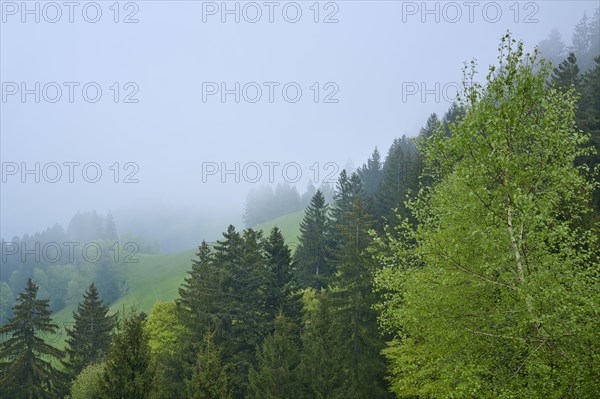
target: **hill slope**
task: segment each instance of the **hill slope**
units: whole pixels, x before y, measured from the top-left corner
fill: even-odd
[[[139,310],[149,314],[155,302],[160,301],[171,301],[177,298],[179,286],[183,283],[195,255],[196,249],[193,249],[173,254],[161,254],[155,255],[139,254],[135,256],[140,262],[126,264],[123,271],[127,279],[127,292],[110,305],[111,312],[121,311],[124,306],[127,310],[133,305]],[[298,211],[255,226],[256,230],[263,230],[265,237],[270,231],[276,225],[281,231],[292,251],[297,244],[299,232],[299,225],[304,213],[303,211]],[[54,344],[59,347],[64,347],[64,327],[72,325],[72,313],[76,306],[71,305],[62,309],[53,315],[53,321],[61,327],[61,334],[56,339]]]

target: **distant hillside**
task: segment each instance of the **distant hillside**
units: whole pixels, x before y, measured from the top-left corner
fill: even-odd
[[[297,211],[257,225],[253,228],[263,230],[265,235],[268,235],[272,228],[276,226],[281,230],[286,242],[290,247],[291,249],[295,249],[298,241],[300,223],[304,215],[304,211]]]
[[[124,272],[127,277],[127,292],[111,304],[111,311],[116,312],[135,305],[138,310],[149,314],[155,302],[160,301],[170,301],[177,298],[179,286],[184,282],[187,272],[191,267],[191,262],[195,257],[196,248],[177,253],[149,255],[143,254],[135,255],[139,262],[124,265]],[[296,247],[299,233],[299,225],[304,213],[303,211],[298,211],[258,225],[253,228],[264,231],[265,237],[275,225],[281,230],[288,244],[292,250]],[[60,326],[62,334],[54,344],[62,348],[64,344],[64,326],[71,326],[74,306],[67,306],[53,315],[54,322]]]

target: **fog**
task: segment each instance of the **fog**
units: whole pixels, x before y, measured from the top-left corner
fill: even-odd
[[[245,198],[250,188],[282,182],[294,183],[302,193],[311,179],[317,186],[325,180],[332,182],[343,167],[363,164],[377,145],[383,156],[395,137],[416,135],[432,112],[444,115],[462,79],[462,64],[476,58],[482,80],[496,56],[500,37],[508,30],[531,49],[556,27],[569,46],[573,28],[586,11],[590,18],[598,2],[547,1],[521,2],[435,2],[365,1],[248,3],[244,2],[157,1],[77,3],[73,7],[63,3],[3,2],[0,32],[2,97],[0,114],[2,175],[0,236],[6,238],[42,230],[58,222],[65,225],[76,211],[113,211],[119,231],[164,228],[166,237],[188,243],[213,238],[230,223],[241,224]],[[179,224],[195,224],[194,237],[177,237]],[[172,225],[163,225],[164,215],[171,215]]]

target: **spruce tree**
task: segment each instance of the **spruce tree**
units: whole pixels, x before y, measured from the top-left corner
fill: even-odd
[[[202,344],[197,356],[193,369],[191,377],[185,381],[188,399],[227,399],[231,398],[228,386],[228,378],[221,360],[222,352],[221,348],[214,343],[214,333],[211,331],[207,331],[203,338]]]
[[[7,337],[0,345],[0,393],[0,397],[15,399],[35,399],[58,398],[64,387],[64,375],[53,366],[53,361],[60,360],[63,356],[62,351],[46,343],[43,338],[47,335],[56,334],[60,327],[52,323],[48,300],[37,299],[38,287],[30,277],[23,292],[19,294],[13,310],[13,315],[6,324],[0,328],[0,334]]]
[[[315,294],[314,298],[308,299],[311,303],[307,308],[307,313],[302,332],[301,338],[302,342],[301,363],[299,375],[303,386],[300,391],[304,397],[313,397],[319,399],[342,398],[341,390],[344,380],[343,361],[343,353],[345,349],[340,341],[336,330],[338,326],[335,322],[333,309],[331,303],[329,291],[323,290],[316,292],[309,290]]]
[[[243,232],[240,259],[230,264],[227,273],[224,290],[231,298],[227,310],[227,314],[231,322],[228,330],[226,346],[226,359],[232,364],[232,371],[230,375],[233,398],[242,398],[246,396],[248,385],[248,371],[255,358],[255,350],[265,336],[272,330],[272,320],[267,308],[267,293],[265,289],[268,285],[270,275],[265,256],[262,241],[262,232],[258,232],[252,229],[248,229]]]
[[[374,197],[379,190],[382,177],[382,163],[380,154],[377,148],[375,148],[371,156],[365,164],[356,171],[361,179],[364,189],[365,194],[369,197]]]
[[[432,113],[428,118],[425,127],[421,128],[418,136],[427,139],[431,138],[436,130],[440,127],[440,121],[435,113]]]
[[[273,334],[267,337],[260,348],[257,348],[257,368],[251,367],[249,374],[250,398],[263,399],[278,399],[283,398],[290,399],[301,398],[299,389],[298,370],[300,360],[299,355],[299,348],[297,338],[297,326],[280,311],[275,320],[275,328]]]
[[[579,90],[580,84],[579,68],[575,54],[572,52],[568,55],[567,59],[562,62],[553,70],[552,77],[552,81],[557,88],[565,91],[571,89]]]
[[[591,170],[590,176],[590,181],[597,183],[599,181],[600,167],[600,56],[595,58],[595,64],[594,68],[585,73],[582,78],[580,107],[577,113],[577,126],[590,135],[590,145],[593,149],[593,151],[577,159],[577,164],[586,164]],[[600,219],[600,185],[596,185],[593,195],[593,202],[597,218]]]
[[[95,285],[93,281],[83,296],[83,302],[79,303],[77,311],[73,312],[74,326],[66,329],[67,336],[66,345],[66,353],[68,357],[63,363],[70,377],[73,378],[79,374],[83,368],[100,360],[105,354],[109,347],[111,339],[111,333],[114,327],[116,319],[116,315],[109,315],[109,308],[100,299]]]
[[[330,270],[326,262],[329,226],[328,206],[321,191],[317,190],[305,212],[304,218],[300,224],[300,229],[299,244],[295,252],[294,261],[296,268],[298,282],[301,287],[311,287],[319,289],[327,285],[327,279],[330,274]]]
[[[278,228],[274,227],[264,243],[264,247],[267,265],[269,271],[268,284],[266,291],[266,309],[273,321],[281,309],[295,322],[299,324],[301,315],[301,305],[299,296],[294,292],[297,288],[292,263],[291,252],[289,248],[285,243],[284,237]]]
[[[417,190],[419,172],[417,152],[415,144],[404,136],[400,139],[395,139],[390,148],[383,167],[383,178],[377,198],[377,216],[385,219],[390,224],[394,224],[396,220],[394,209],[398,209],[401,215],[405,216],[407,213],[405,206],[405,201],[409,192]]]
[[[342,348],[340,363],[343,370],[343,382],[336,397],[348,399],[355,398],[384,398],[389,396],[385,382],[385,361],[380,353],[384,346],[383,339],[379,336],[377,328],[377,315],[373,308],[377,300],[372,285],[375,269],[371,254],[366,251],[371,240],[368,232],[374,225],[371,215],[365,209],[362,198],[356,197],[352,207],[346,212],[338,225],[340,239],[331,260],[337,271],[332,281],[331,302],[333,310],[336,338]]]
[[[151,356],[149,344],[149,336],[145,328],[145,317],[143,313],[138,314],[134,308],[131,315],[125,319],[119,327],[118,332],[114,335],[105,365],[104,388],[106,397],[124,399],[146,399],[151,392],[154,375],[151,365]]]
[[[214,253],[204,240],[198,248],[197,259],[192,261],[192,267],[179,290],[180,297],[176,302],[183,324],[191,331],[194,338],[199,341],[204,336],[208,329],[216,330],[220,330],[221,322],[218,316],[219,309],[222,298],[220,294],[220,280],[221,272],[215,263]]]

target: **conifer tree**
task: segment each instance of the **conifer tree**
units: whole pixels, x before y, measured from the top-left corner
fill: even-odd
[[[340,233],[343,224],[348,222],[346,215],[353,209],[355,201],[360,197],[364,202],[365,198],[364,191],[361,179],[356,172],[348,176],[344,169],[339,176],[334,197],[334,202],[331,209],[331,216],[332,222],[330,225],[330,231],[332,243],[332,250],[336,247],[341,240]]]
[[[579,68],[575,54],[572,52],[568,55],[567,59],[562,62],[553,70],[552,81],[557,88],[564,91],[571,89],[579,90],[580,84]]]
[[[228,386],[228,378],[221,360],[222,350],[214,343],[214,332],[208,330],[203,338],[203,341],[193,368],[191,378],[185,381],[188,399],[227,399],[231,398]]]
[[[267,265],[269,269],[268,284],[266,291],[266,309],[270,316],[273,321],[281,309],[296,323],[300,323],[301,309],[300,297],[294,292],[297,288],[292,263],[291,252],[289,248],[285,243],[284,237],[278,228],[274,227],[264,243],[264,247]]]
[[[151,365],[151,356],[149,344],[149,336],[145,328],[145,313],[138,314],[134,308],[131,314],[125,318],[114,335],[105,365],[104,386],[105,396],[110,398],[135,399],[146,399],[151,392],[154,375]]]
[[[380,154],[377,148],[375,148],[371,156],[365,164],[357,170],[357,172],[362,182],[366,196],[370,197],[374,197],[379,190],[382,177],[382,163]]]
[[[362,198],[356,197],[352,207],[347,211],[338,225],[340,239],[331,260],[337,271],[332,280],[331,300],[336,336],[335,340],[340,343],[342,348],[340,361],[343,372],[343,382],[336,397],[343,398],[384,398],[389,396],[385,382],[385,361],[380,353],[384,346],[383,339],[379,336],[377,328],[377,313],[372,309],[378,298],[373,293],[374,264],[371,254],[366,251],[371,240],[368,232],[374,225],[371,215],[365,209]]]
[[[49,300],[37,299],[38,287],[30,277],[27,281],[24,291],[19,294],[13,310],[13,315],[6,324],[0,328],[0,334],[7,337],[0,343],[0,397],[15,399],[43,399],[58,398],[64,387],[63,383],[64,375],[54,367],[53,361],[60,360],[63,356],[63,352],[45,342],[42,337],[58,333],[59,327],[51,322],[51,312],[49,308]]]
[[[310,204],[306,210],[304,217],[300,225],[300,229],[299,244],[295,252],[294,262],[296,267],[298,281],[301,287],[311,287],[319,289],[325,286],[330,273],[326,260],[328,241],[329,223],[328,206],[322,193],[319,189],[313,197]]]
[[[398,209],[401,215],[407,214],[404,204],[409,191],[416,191],[418,184],[418,178],[420,170],[418,166],[418,158],[415,144],[404,136],[400,139],[395,139],[390,148],[383,167],[383,178],[377,198],[377,215],[386,219],[389,223],[393,224],[396,219],[394,209]]]
[[[73,312],[74,326],[66,329],[67,336],[66,345],[66,353],[68,357],[63,363],[70,377],[73,378],[78,375],[81,370],[88,365],[96,362],[103,357],[109,347],[111,339],[111,333],[114,327],[116,319],[116,315],[108,315],[109,309],[100,299],[95,285],[93,281],[83,296],[83,302],[79,303],[77,311]]]
[[[580,107],[577,113],[577,126],[590,135],[590,145],[594,151],[578,158],[577,164],[586,164],[591,170],[590,177],[590,181],[598,183],[600,172],[600,55],[595,60],[594,68],[585,73],[582,78]],[[597,219],[600,219],[600,185],[596,185],[593,195],[593,202]]]
[[[290,399],[301,398],[297,370],[300,362],[296,330],[297,326],[280,312],[275,319],[275,328],[273,334],[267,337],[260,348],[257,348],[257,367],[250,369],[249,375],[250,397],[258,399],[278,399],[283,398]]]
[[[304,324],[301,337],[302,342],[301,361],[299,376],[302,382],[301,394],[305,397],[313,397],[319,399],[342,398],[341,388],[344,380],[343,361],[342,360],[344,348],[338,337],[336,330],[338,326],[335,322],[334,316],[335,312],[331,305],[330,292],[325,290],[318,291],[306,290],[315,294],[313,298],[309,298],[310,303]]]
[[[219,320],[218,313],[222,297],[220,294],[220,280],[221,272],[215,264],[215,260],[214,253],[205,241],[202,241],[196,254],[198,258],[192,261],[192,267],[179,290],[180,297],[176,302],[183,324],[191,331],[194,338],[199,341],[204,336],[208,329],[217,330],[221,328],[221,321]]]
[[[248,229],[243,232],[239,260],[230,264],[227,273],[227,278],[224,284],[224,292],[229,295],[231,299],[226,311],[231,322],[227,334],[227,341],[225,342],[226,358],[232,365],[230,376],[233,398],[241,398],[246,396],[248,387],[248,369],[254,363],[256,347],[262,342],[262,337],[267,335],[271,331],[272,325],[272,319],[267,308],[267,293],[265,289],[268,285],[270,278],[269,268],[267,268],[262,241],[262,232],[258,232],[252,229]]]

